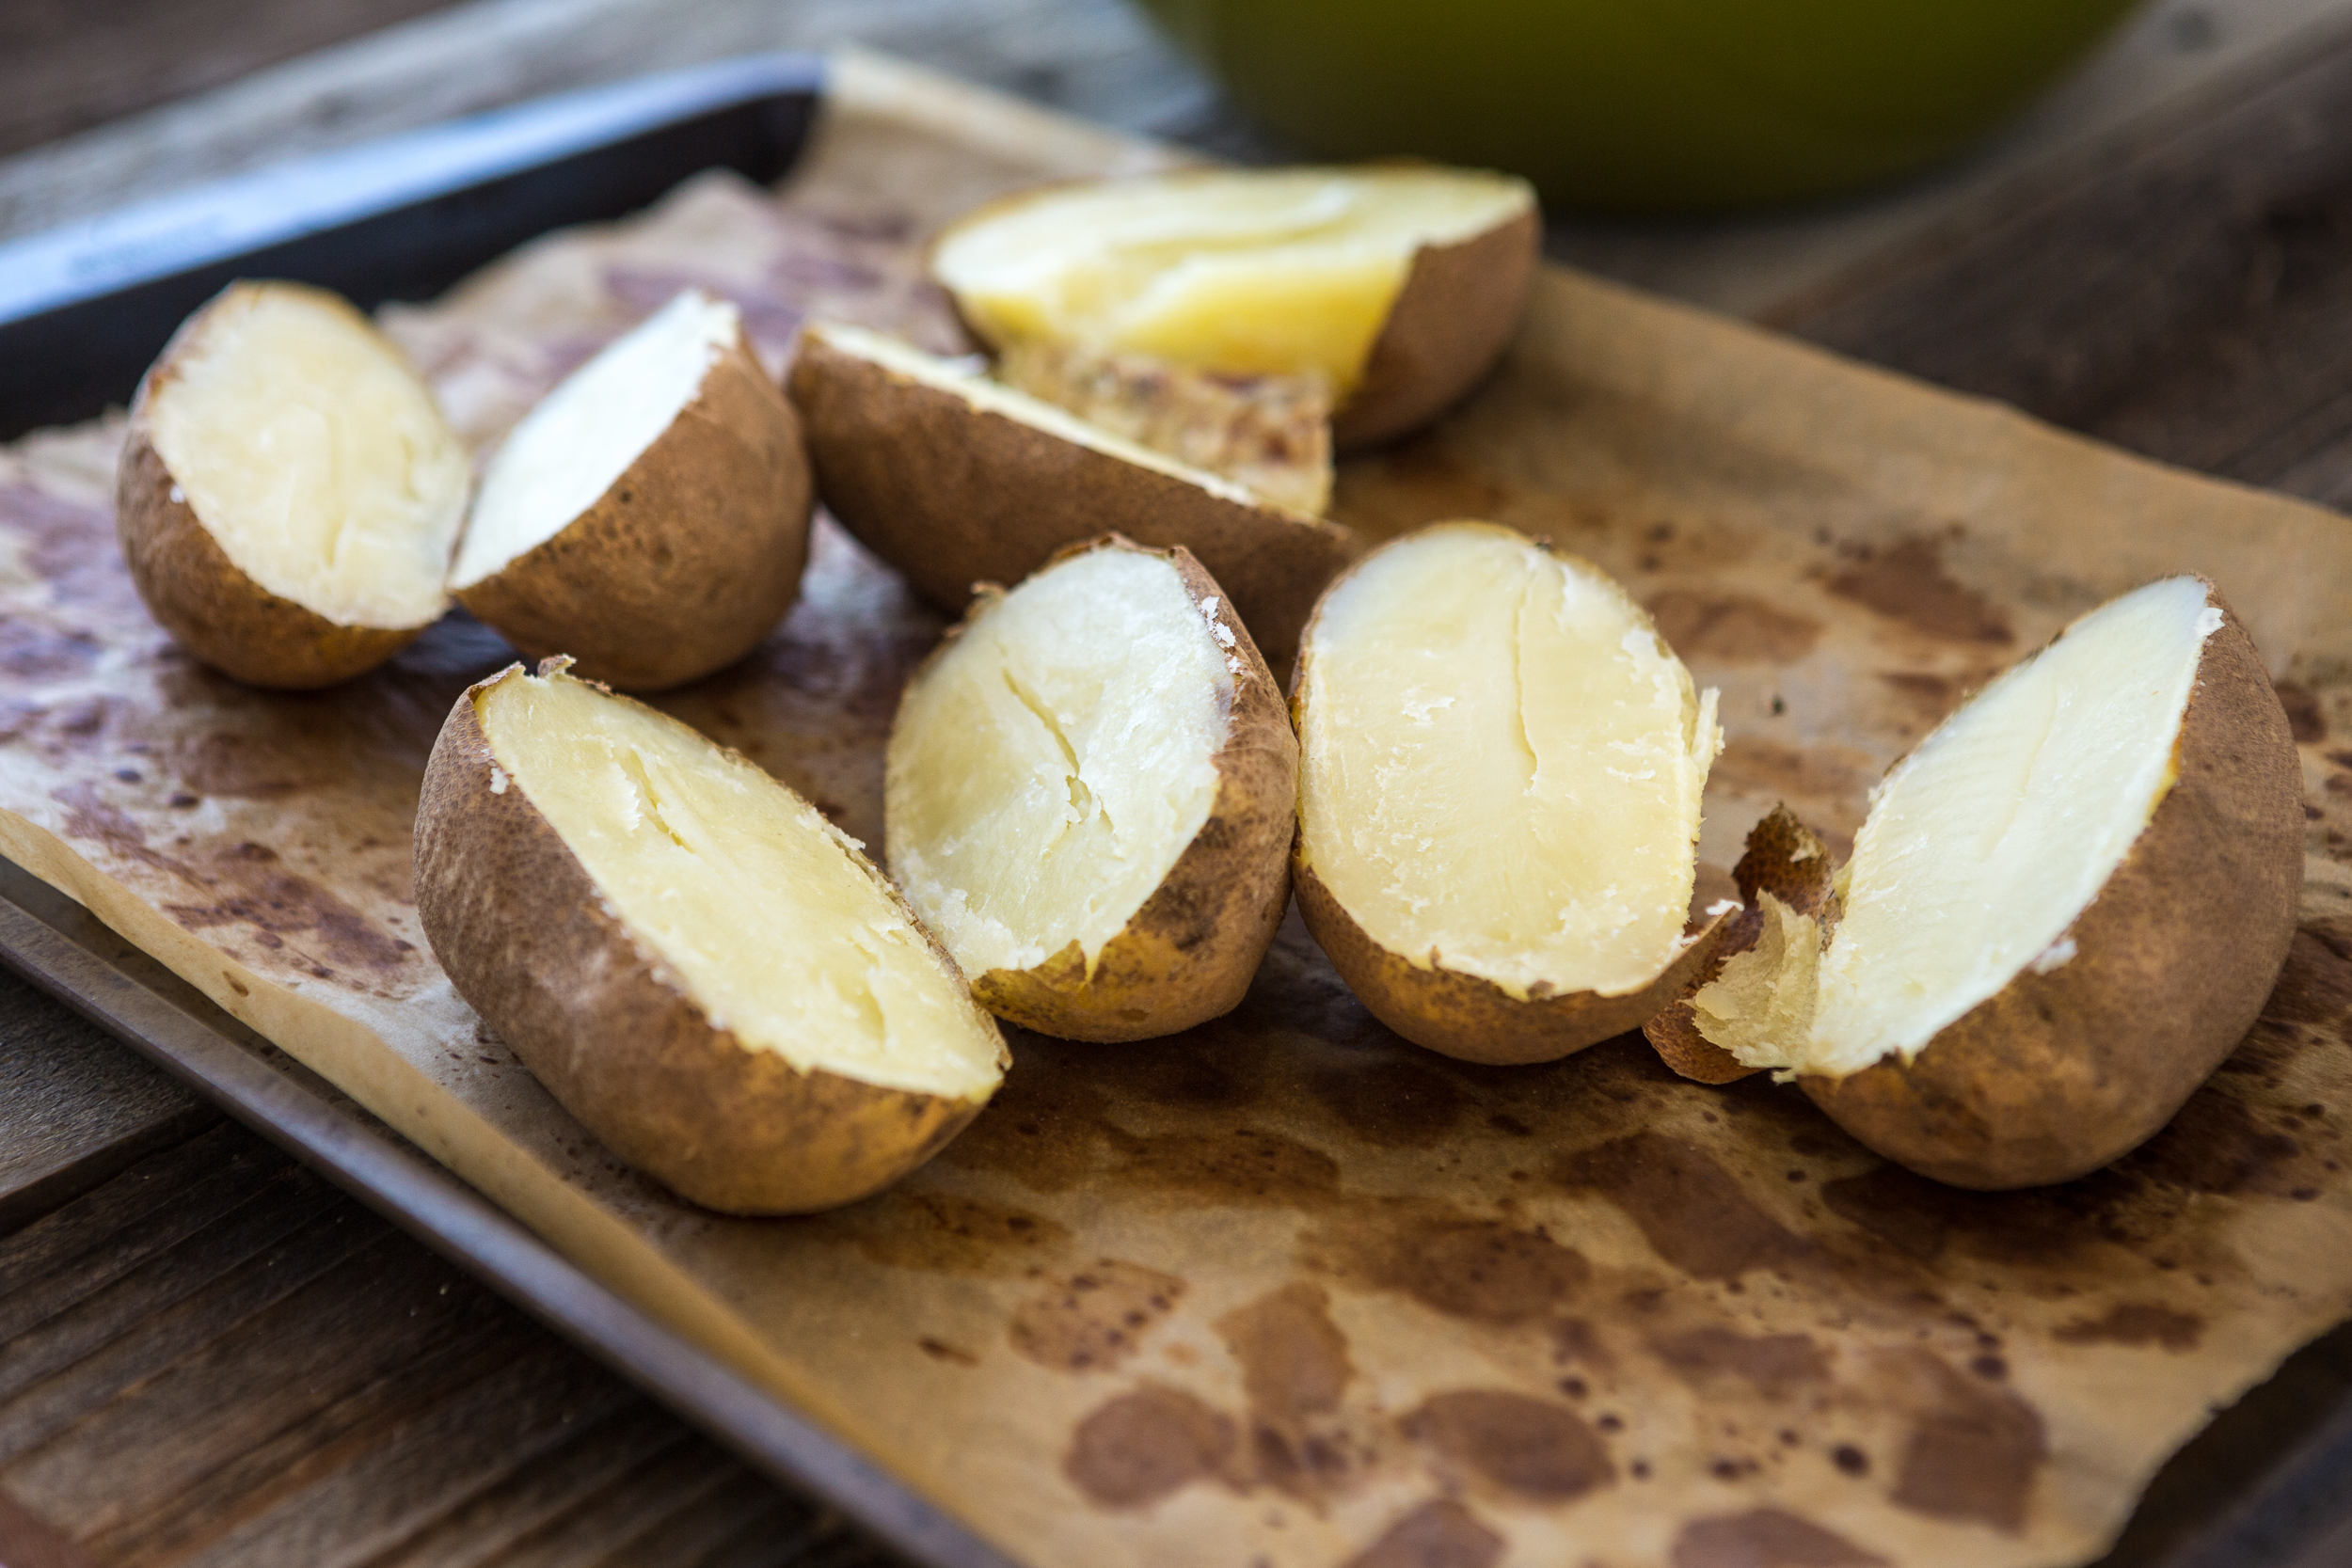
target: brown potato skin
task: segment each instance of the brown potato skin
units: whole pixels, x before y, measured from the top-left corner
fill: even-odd
[[[148,416],[149,400],[171,377],[175,349],[203,311],[176,333],[135,393],[117,477],[116,529],[134,586],[159,625],[199,660],[246,685],[278,689],[311,689],[342,682],[382,664],[426,629],[342,626],[260,586],[234,564],[186,502],[171,499],[176,482],[152,444]]]
[[[738,340],[715,360],[697,395],[597,500],[551,537],[454,596],[466,609],[530,657],[568,654],[582,675],[628,690],[655,691],[678,686],[736,662],[759,642],[790,608],[806,561],[813,491],[797,418],[739,330]]]
[[[1802,1089],[1846,1131],[1884,1157],[1949,1185],[1992,1191],[2064,1181],[2106,1165],[2159,1131],[2237,1045],[2259,1014],[2282,965],[2295,930],[2305,859],[2300,766],[2285,715],[2249,636],[2210,584],[2210,602],[2225,610],[2225,625],[2207,638],[2177,746],[2178,778],[2118,870],[2070,930],[2077,955],[2045,975],[2028,970],[1933,1037],[1908,1065],[1891,1057],[1846,1078],[1800,1077]]]
[[[1361,380],[1332,416],[1332,436],[1336,449],[1349,452],[1395,439],[1428,423],[1469,393],[1488,374],[1516,333],[1539,261],[1542,238],[1541,216],[1531,203],[1529,210],[1507,222],[1454,245],[1420,248],[1406,281],[1373,348]]]
[[[415,859],[419,913],[432,950],[455,987],[558,1101],[616,1155],[694,1203],[731,1213],[785,1215],[832,1208],[873,1194],[927,1162],[971,1120],[985,1101],[960,1101],[879,1086],[823,1070],[800,1071],[775,1053],[744,1047],[731,1031],[713,1028],[698,1004],[659,976],[657,962],[608,911],[588,872],[515,781],[498,794],[488,787],[494,757],[477,717],[475,694],[521,670],[517,664],[460,695],[428,761],[417,823]]]
[[[1076,942],[1033,970],[989,970],[972,980],[975,998],[1001,1019],[1058,1037],[1093,1042],[1126,1042],[1169,1035],[1224,1015],[1239,1005],[1275,936],[1290,896],[1289,857],[1296,790],[1297,747],[1277,683],[1245,627],[1220,616],[1234,630],[1243,670],[1235,678],[1227,737],[1216,759],[1220,786],[1209,818],[1125,927],[1102,948],[1090,977]],[[1225,592],[1187,551],[1179,548],[1151,552],[1171,560],[1195,601]],[[1058,553],[1055,561],[1098,547],[1137,547],[1115,538]]]
[[[962,612],[977,582],[1017,583],[1065,547],[1114,531],[1149,547],[1184,546],[1228,593],[1270,667],[1286,669],[1317,594],[1360,548],[1353,531],[1267,505],[1231,501],[1177,477],[1126,462],[993,412],[983,412],[950,391],[915,383],[811,334],[803,335],[787,384],[802,419],[818,489],[829,510],[864,544],[903,575],[922,597],[951,615]]]
[[[1329,892],[1305,859],[1302,831],[1293,864],[1293,886],[1303,920],[1348,988],[1382,1023],[1409,1041],[1462,1061],[1514,1067],[1553,1061],[1608,1038],[1637,1029],[1686,988],[1710,958],[1725,917],[1710,922],[1656,980],[1637,992],[1612,997],[1585,991],[1518,999],[1490,981],[1439,966],[1422,967],[1378,946]]]

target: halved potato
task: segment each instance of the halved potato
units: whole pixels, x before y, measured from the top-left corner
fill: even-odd
[[[951,613],[961,612],[977,582],[1017,583],[1064,547],[1114,531],[1148,546],[1185,546],[1221,584],[1272,666],[1286,668],[1300,626],[1322,587],[1357,551],[1352,531],[1269,504],[1246,487],[1089,425],[1062,409],[991,380],[969,365],[930,356],[896,340],[851,326],[829,324],[804,329],[789,380],[822,499],[836,517],[930,601]]]
[[[1404,165],[1185,171],[1046,188],[996,201],[957,222],[937,239],[930,265],[974,331],[998,350],[1039,340],[1151,356],[1175,365],[1227,374],[1313,376],[1328,386],[1335,406],[1334,437],[1343,450],[1388,439],[1422,425],[1465,394],[1493,365],[1518,323],[1541,244],[1541,222],[1533,189],[1524,181],[1485,172]]]
[[[1721,745],[1713,689],[1701,692],[1641,609],[1599,569],[1493,524],[1451,521],[1410,533],[1370,553],[1327,591],[1303,639],[1293,705],[1302,748],[1295,879],[1302,915],[1343,977],[1376,1016],[1406,1038],[1465,1060],[1500,1064],[1548,1061],[1641,1024],[1686,986],[1716,941],[1721,921],[1686,934],[1705,776]]]
[[[795,416],[753,353],[735,305],[690,289],[582,365],[514,428],[488,465],[450,578],[459,602],[530,656],[570,655],[584,674],[628,689],[661,690],[720,669],[747,654],[790,608],[806,560],[812,489]]]
[[[469,458],[428,391],[393,345],[342,298],[323,290],[284,282],[234,282],[182,325],[137,388],[118,472],[118,531],[133,581],[155,619],[199,659],[254,686],[306,689],[344,680],[385,661],[445,612],[444,576],[465,511]]]
[[[974,1004],[960,974],[852,840],[781,783],[675,721],[567,674],[551,659],[534,678],[516,664],[461,695],[428,763],[416,831],[416,888],[423,929],[450,980],[558,1101],[620,1157],[704,1206],[741,1213],[796,1213],[847,1203],[881,1189],[931,1157],[993,1095],[1009,1060],[994,1022]]]
[[[2106,1164],[2154,1133],[2234,1047],[2262,1008],[2293,939],[2304,860],[2299,766],[2285,716],[2250,640],[2209,582],[2185,576],[2152,583],[2096,610],[1985,688],[1920,743],[1882,783],[1828,907],[1811,915],[1765,894],[1762,939],[1692,998],[1697,1029],[1744,1066],[1791,1075],[1836,1121],[1881,1154],[1937,1180],[1990,1190],[2065,1180]]]
[[[1116,537],[1068,552],[1009,593],[989,591],[906,689],[888,745],[885,789],[887,860],[910,901],[972,978],[974,996],[1002,1018],[1048,1034],[1087,1040],[1136,1040],[1172,1033],[1226,1013],[1240,1002],[1285,911],[1298,752],[1271,673],[1216,583],[1183,548],[1155,552]]]

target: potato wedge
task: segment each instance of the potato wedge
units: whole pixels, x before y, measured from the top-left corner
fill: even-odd
[[[447,610],[443,579],[463,516],[469,472],[466,451],[397,348],[340,295],[285,282],[236,282],[182,325],[137,388],[118,471],[118,531],[133,581],[155,619],[197,658],[248,685],[301,689],[346,680],[388,659]]]
[[[856,845],[785,785],[677,721],[567,674],[554,659],[535,677],[515,665],[462,694],[444,725],[428,764],[416,832],[416,889],[424,933],[453,985],[559,1101],[619,1157],[703,1206],[739,1213],[797,1213],[848,1203],[881,1189],[931,1157],[987,1102],[1009,1061],[994,1022],[974,1004],[960,974]]]
[[[986,206],[951,226],[935,242],[930,266],[977,336],[999,350],[1037,339],[1154,356],[1174,365],[1235,375],[1306,375],[1323,380],[1334,399],[1333,439],[1344,451],[1390,439],[1425,424],[1469,391],[1491,369],[1518,323],[1539,252],[1542,227],[1533,189],[1523,181],[1484,172],[1403,164],[1361,166],[1181,171],[1026,192]]]
[[[1406,1038],[1465,1060],[1505,1065],[1550,1060],[1641,1024],[1684,989],[1708,957],[1722,922],[1686,935],[1705,776],[1721,745],[1712,689],[1701,692],[1640,608],[1599,569],[1489,523],[1450,522],[1426,528],[1375,549],[1327,591],[1303,639],[1293,705],[1302,749],[1295,882],[1303,917],[1343,977],[1376,1016]]]
[[[1952,1185],[1995,1190],[2066,1180],[2105,1165],[2157,1132],[2242,1038],[2270,992],[2293,936],[2304,862],[2299,766],[2286,718],[2249,638],[2209,582],[2185,576],[2153,582],[2092,612],[1979,691],[1890,771],[1819,916],[1764,895],[1765,937],[1691,999],[1698,1031],[1745,1066],[1787,1074],[1851,1134],[1892,1161]]]
[[[977,582],[1018,583],[1064,547],[1114,531],[1152,548],[1182,546],[1219,582],[1272,667],[1286,670],[1299,629],[1322,587],[1358,550],[1353,531],[1268,504],[1245,487],[1117,436],[966,367],[859,327],[827,324],[804,329],[789,381],[821,497],[838,520],[930,602],[950,613],[961,613]]]
[[[789,610],[807,557],[812,489],[795,415],[754,356],[735,305],[691,288],[574,372],[513,429],[488,464],[450,577],[456,599],[529,656],[570,655],[585,676],[632,690],[661,690],[715,672],[746,655]]]
[[[1286,909],[1297,751],[1274,678],[1216,583],[1184,549],[1149,550],[1116,537],[1071,550],[1009,593],[990,590],[906,688],[888,744],[885,783],[887,860],[909,900],[972,979],[974,996],[1000,1017],[1047,1034],[1092,1041],[1132,1041],[1173,1033],[1226,1013],[1241,1001]]]

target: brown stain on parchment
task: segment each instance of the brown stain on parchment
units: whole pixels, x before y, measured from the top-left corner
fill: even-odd
[[[1728,1282],[1756,1270],[1784,1271],[1818,1258],[1818,1248],[1756,1206],[1726,1169],[1693,1142],[1668,1133],[1645,1131],[1563,1155],[1552,1166],[1552,1180],[1571,1192],[1595,1192],[1627,1214],[1661,1259],[1695,1278]]]
[[[2098,1319],[2077,1319],[2055,1329],[2054,1338],[2062,1343],[2081,1345],[2106,1343],[2135,1347],[2153,1345],[2179,1354],[2196,1350],[2205,1326],[2201,1318],[2155,1304],[2118,1304]]]
[[[1116,1510],[1142,1509],[1199,1481],[1236,1481],[1237,1436],[1232,1419],[1186,1392],[1160,1385],[1149,1384],[1105,1402],[1079,1422],[1061,1461],[1062,1473],[1096,1505]]]
[[[1068,1229],[1051,1219],[1015,1208],[908,1183],[859,1203],[792,1223],[817,1241],[849,1243],[877,1264],[926,1273],[977,1277],[1016,1276],[1038,1269],[1067,1249],[1072,1238]]]
[[[2244,1100],[2210,1083],[2188,1101],[2171,1123],[2118,1165],[2194,1193],[2217,1196],[2306,1199],[2316,1196],[2328,1173],[2313,1140],[2335,1141],[2331,1130],[2290,1118],[2266,1124]]]
[[[1860,800],[1876,775],[1868,756],[1853,749],[1830,745],[1799,748],[1756,736],[1742,736],[1730,739],[1710,770],[1710,781],[1719,781],[1745,794],[1759,797],[1795,796],[1820,800]]]
[[[1780,1509],[1768,1507],[1692,1520],[1678,1532],[1670,1550],[1670,1568],[1885,1568],[1887,1559],[1867,1551],[1812,1521]]]
[[[1345,1337],[1330,1320],[1328,1295],[1316,1286],[1293,1282],[1219,1318],[1215,1325],[1240,1369],[1248,1403],[1249,1445],[1258,1479],[1287,1494],[1309,1501],[1332,1497],[1348,1490],[1367,1474],[1375,1455],[1373,1447],[1334,1417],[1356,1372]]]
[[[2300,684],[2291,681],[2275,682],[2275,689],[2289,721],[2292,738],[2299,744],[2317,744],[2325,741],[2328,734],[2323,705],[2315,694]]]
[[[1179,1276],[1120,1259],[1103,1259],[1085,1268],[1049,1281],[1043,1290],[1015,1307],[1007,1333],[1010,1348],[1026,1359],[1055,1370],[1079,1372],[1113,1370],[1137,1352],[1149,1331],[1170,1313],[1187,1287]]]
[[[1708,658],[1728,663],[1790,664],[1812,652],[1823,630],[1817,622],[1781,610],[1751,595],[1672,588],[1652,595],[1646,607],[1659,630],[1677,655],[1686,659]]]
[[[1464,1214],[1446,1207],[1415,1207],[1349,1215],[1345,1223],[1326,1223],[1301,1238],[1300,1257],[1307,1265],[1361,1288],[1402,1293],[1436,1312],[1471,1323],[1506,1327],[1549,1315],[1573,1299],[1593,1275],[1587,1259],[1541,1230]]]
[[[1316,1071],[1307,1081],[1316,1099],[1353,1132],[1371,1143],[1387,1148],[1426,1148],[1438,1144],[1455,1129],[1470,1102],[1454,1080],[1433,1067],[1387,1054],[1369,1056],[1362,1060]]]
[[[322,759],[295,756],[285,744],[248,735],[217,732],[189,738],[175,749],[171,758],[172,770],[185,786],[204,796],[255,800],[277,800],[332,784],[339,770],[316,766]]]
[[[1955,642],[2006,644],[2014,639],[2008,614],[1982,595],[1953,579],[1943,568],[1939,540],[1916,535],[1884,547],[1865,547],[1860,560],[1829,579],[1829,592],[1897,621],[1926,636]]]
[[[1403,1418],[1400,1430],[1476,1487],[1516,1501],[1558,1505],[1614,1482],[1616,1470],[1600,1437],[1576,1412],[1564,1405],[1502,1389],[1468,1389],[1435,1394]]]
[[[1904,1447],[1891,1500],[1899,1507],[1929,1517],[1981,1524],[2013,1534],[2022,1530],[2037,1477],[2049,1453],[2042,1414],[2011,1390],[1960,1373],[1930,1352],[1907,1348],[1879,1356],[1880,1372],[1896,1407],[1918,1411]]]
[[[111,505],[66,499],[23,483],[0,483],[0,521],[25,542],[24,563],[34,575],[50,584],[57,600],[148,621],[121,559]]]
[[[1451,1497],[1439,1497],[1422,1503],[1399,1518],[1361,1552],[1346,1560],[1341,1568],[1491,1568],[1501,1558],[1507,1544],[1505,1538],[1486,1526],[1463,1504]]]
[[[1686,1382],[1701,1387],[1721,1377],[1738,1378],[1769,1394],[1782,1394],[1804,1386],[1826,1382],[1831,1371],[1826,1354],[1809,1336],[1798,1333],[1752,1336],[1723,1326],[1709,1326],[1651,1338],[1650,1351]]]
[[[2326,1026],[2337,1023],[2352,1011],[2352,961],[2315,931],[2306,927],[2296,932],[2283,968],[2262,1014],[2265,1022]]]

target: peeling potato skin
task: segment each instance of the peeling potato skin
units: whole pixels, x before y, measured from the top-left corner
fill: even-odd
[[[1231,501],[1183,480],[1086,448],[999,414],[981,411],[950,391],[921,385],[811,336],[803,336],[787,386],[805,430],[818,489],[828,508],[854,536],[903,575],[921,596],[951,615],[962,612],[977,582],[1017,583],[1066,546],[1115,531],[1150,547],[1184,546],[1226,590],[1271,667],[1286,669],[1317,594],[1361,547],[1352,530],[1266,505]]]
[[[1486,1065],[1518,1066],[1550,1062],[1639,1027],[1686,989],[1711,956],[1727,917],[1710,922],[1656,980],[1638,991],[1617,997],[1581,992],[1518,999],[1493,982],[1437,965],[1422,966],[1379,946],[1337,901],[1306,861],[1302,832],[1293,864],[1293,885],[1304,922],[1348,988],[1380,1022],[1406,1040],[1459,1060]]]
[[[744,657],[780,621],[793,601],[807,557],[813,490],[797,418],[739,334],[713,364],[694,400],[596,502],[554,535],[455,596],[466,609],[532,657],[568,654],[581,675],[628,690],[659,691],[711,673]]]
[[[1688,980],[1687,989],[1641,1027],[1643,1034],[1668,1067],[1686,1079],[1713,1085],[1735,1082],[1763,1069],[1743,1065],[1727,1051],[1705,1038],[1697,1027],[1691,998],[1720,975],[1728,959],[1756,944],[1764,921],[1760,894],[1769,891],[1801,914],[1815,915],[1826,909],[1833,896],[1833,873],[1827,849],[1784,803],[1779,805],[1752,830],[1734,877],[1745,907],[1725,914],[1724,933],[1706,963]]]
[[[1402,290],[1376,339],[1360,382],[1332,418],[1333,445],[1343,451],[1358,451],[1397,438],[1428,423],[1472,390],[1488,374],[1517,331],[1539,260],[1542,237],[1540,214],[1532,206],[1519,216],[1462,242],[1418,250]]]
[[[1102,949],[1090,977],[1077,943],[1027,971],[989,970],[972,982],[975,998],[1000,1018],[1050,1036],[1090,1042],[1126,1042],[1167,1036],[1225,1015],[1242,1001],[1279,927],[1290,895],[1289,854],[1296,794],[1297,747],[1277,684],[1244,626],[1220,615],[1234,630],[1243,670],[1235,678],[1226,742],[1215,759],[1220,782],[1210,817],[1127,926]],[[1179,548],[1159,553],[1174,563],[1195,603],[1225,591],[1186,551]]]
[[[1842,1079],[1800,1077],[1804,1091],[1846,1131],[1886,1158],[1949,1185],[1995,1191],[2068,1180],[2107,1164],[2158,1132],[2241,1040],[2272,990],[2293,937],[2303,872],[2300,767],[2284,713],[2250,639],[2216,590],[2210,595],[2227,620],[2206,641],[2178,743],[2179,777],[2122,864],[2070,931],[2077,955],[2044,975],[2028,970],[1933,1037],[1907,1066],[1893,1057]]]
[[[172,499],[176,483],[151,442],[147,408],[154,392],[171,377],[173,356],[202,312],[183,326],[140,385],[134,402],[117,479],[117,530],[129,573],[142,600],[158,624],[199,660],[246,685],[279,689],[310,689],[341,683],[385,662],[426,629],[342,626],[261,587],[235,565],[185,501]]]
[[[662,977],[657,962],[606,908],[593,879],[512,777],[502,793],[490,790],[493,755],[475,711],[476,694],[521,671],[516,664],[459,696],[427,763],[417,825],[415,861],[419,915],[434,953],[453,985],[558,1101],[618,1157],[703,1207],[739,1214],[791,1214],[835,1207],[878,1192],[928,1161],[967,1124],[984,1104],[882,1087],[822,1070],[801,1072],[772,1052],[746,1048]]]

